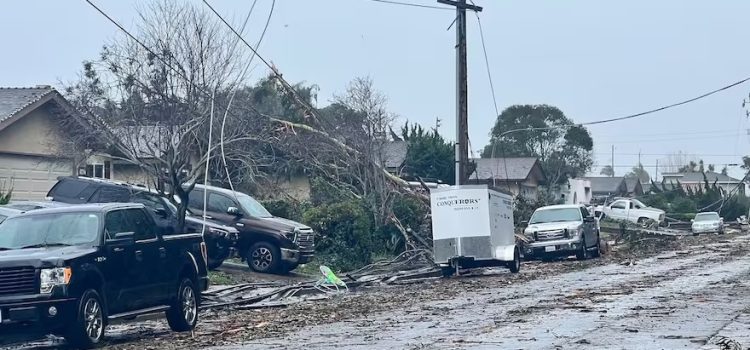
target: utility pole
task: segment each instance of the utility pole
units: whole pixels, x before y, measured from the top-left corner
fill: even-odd
[[[467,60],[466,29],[466,9],[481,12],[483,7],[467,4],[465,0],[436,0],[439,3],[456,7],[456,77],[457,81],[456,114],[456,134],[455,157],[455,185],[464,184],[468,178],[467,170],[468,158],[468,87]]]
[[[614,169],[615,169],[614,162],[615,164],[614,157],[614,151],[615,149],[613,144],[611,147],[611,152],[612,156],[611,161],[612,174],[611,177],[614,177],[615,174]]]
[[[659,169],[659,161],[657,158],[656,162],[656,166],[655,173],[654,182],[657,182]]]

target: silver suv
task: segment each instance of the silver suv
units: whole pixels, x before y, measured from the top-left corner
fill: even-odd
[[[544,259],[574,255],[581,261],[590,257],[598,257],[600,253],[600,243],[598,226],[595,218],[584,205],[555,205],[538,208],[533,214],[524,231],[524,236],[532,242],[526,244],[524,251],[526,257],[540,258]]]

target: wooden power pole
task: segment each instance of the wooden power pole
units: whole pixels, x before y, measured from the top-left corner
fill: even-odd
[[[467,173],[468,157],[468,85],[467,62],[466,27],[466,9],[481,12],[483,7],[467,4],[465,0],[437,0],[438,3],[444,4],[456,7],[456,75],[457,79],[456,120],[455,170],[455,185],[466,184],[469,174]]]

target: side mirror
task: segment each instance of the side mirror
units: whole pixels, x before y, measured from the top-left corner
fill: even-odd
[[[525,227],[528,226],[528,221],[526,220],[520,222],[521,227]]]
[[[691,222],[695,222],[695,219],[691,219]]]
[[[592,216],[588,216],[583,218],[583,221],[588,223],[595,222],[595,218]]]
[[[228,207],[227,212],[227,214],[237,216],[242,216],[242,213],[239,208],[235,207]]]

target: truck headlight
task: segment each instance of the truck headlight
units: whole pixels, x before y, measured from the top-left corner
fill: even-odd
[[[72,271],[70,267],[62,267],[58,268],[42,269],[40,272],[40,293],[45,294],[51,293],[54,287],[64,285],[68,285],[72,276]]]
[[[282,234],[287,238],[292,241],[295,241],[296,237],[296,231],[292,230],[293,231],[283,231]]]
[[[219,229],[217,228],[207,227],[208,232],[211,234],[221,237],[227,237],[229,236],[229,232],[225,230]]]

